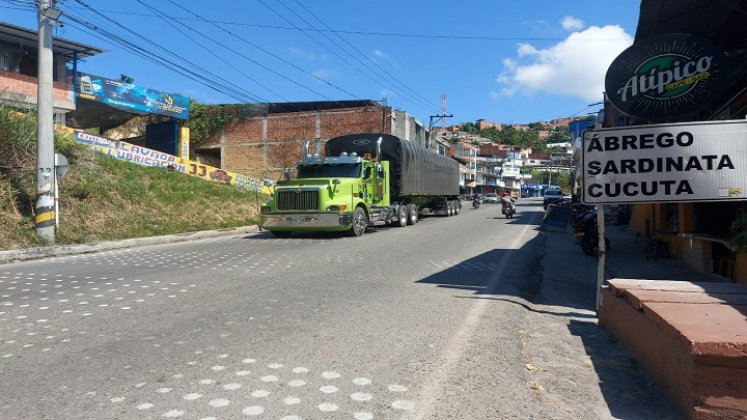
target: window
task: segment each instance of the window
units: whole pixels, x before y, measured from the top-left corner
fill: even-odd
[[[698,203],[694,204],[694,219],[695,233],[711,235],[722,237],[728,237],[731,232],[731,223],[735,220],[740,209],[745,209],[745,204],[738,202],[715,202],[713,203]]]
[[[319,178],[342,177],[347,177],[356,178],[360,175],[361,165],[359,164],[352,164],[348,165],[316,165],[302,166],[298,167],[298,171],[297,178]]]

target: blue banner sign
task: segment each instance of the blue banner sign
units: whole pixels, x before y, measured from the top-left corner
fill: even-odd
[[[76,95],[81,98],[99,102],[126,110],[165,115],[181,119],[189,119],[189,98],[179,95],[171,94],[147,88],[119,80],[113,80],[78,72],[78,84]]]

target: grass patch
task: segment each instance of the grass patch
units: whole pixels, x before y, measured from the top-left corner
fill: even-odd
[[[164,168],[146,167],[114,159],[96,152],[61,133],[55,133],[55,150],[67,156],[70,170],[59,182],[60,225],[56,237],[56,244],[76,244],[252,225],[258,223],[259,205],[267,197],[220,183],[206,181],[176,172],[170,172]],[[7,108],[0,107],[0,128],[12,126],[13,121],[20,121],[21,127],[0,132],[0,147],[11,152],[0,158],[0,250],[14,249],[44,245],[44,241],[35,234],[33,216],[35,197],[35,117],[30,113],[7,112]],[[34,141],[30,142],[28,136],[34,136]]]

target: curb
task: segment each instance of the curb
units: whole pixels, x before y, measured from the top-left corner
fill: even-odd
[[[236,236],[261,232],[257,224],[243,227],[191,232],[158,236],[99,242],[88,244],[54,246],[0,251],[0,264],[38,259],[49,257],[63,256],[92,253],[125,248],[183,242],[219,237]]]

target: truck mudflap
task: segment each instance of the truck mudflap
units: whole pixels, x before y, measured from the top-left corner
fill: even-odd
[[[341,228],[348,228],[352,226],[352,213],[295,213],[291,214],[262,214],[262,227],[271,230],[275,229],[290,230],[313,230],[317,228],[332,228],[332,230],[337,230]]]

